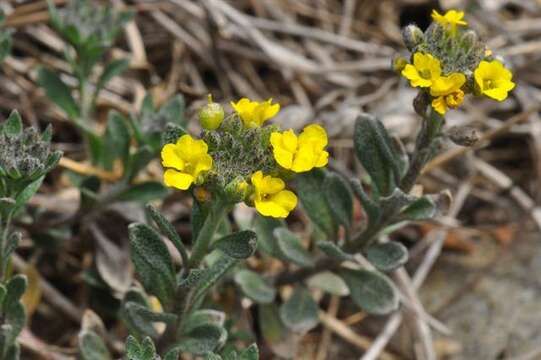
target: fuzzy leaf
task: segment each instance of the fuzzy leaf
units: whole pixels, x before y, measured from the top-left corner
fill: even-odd
[[[175,273],[170,255],[166,246],[162,241],[159,235],[151,228],[144,224],[131,224],[129,227],[129,235],[130,239],[132,260],[142,282],[146,289],[157,297],[164,306],[168,305],[173,297],[175,289]]]
[[[40,68],[38,75],[38,82],[40,86],[44,88],[47,95],[53,102],[66,112],[67,115],[72,119],[79,118],[79,108],[71,94],[71,90],[69,88],[60,78],[57,74],[45,68]]]
[[[390,194],[396,187],[401,174],[400,165],[390,137],[382,123],[374,117],[367,114],[362,114],[356,121],[354,133],[354,146],[357,157],[370,176],[374,185],[377,189],[379,194],[384,196]]]
[[[351,255],[343,251],[339,246],[332,242],[328,241],[318,241],[316,246],[328,256],[336,259],[344,261],[353,259],[353,255]]]
[[[400,215],[402,219],[415,221],[431,219],[436,214],[437,210],[437,206],[429,197],[423,196],[416,200],[401,211]]]
[[[168,122],[178,125],[185,126],[184,110],[185,112],[185,101],[183,96],[179,94],[171,99],[164,105],[159,109],[159,114],[163,115],[167,118]]]
[[[303,247],[299,238],[289,230],[285,228],[278,228],[274,230],[274,234],[279,248],[284,258],[300,266],[306,267],[310,267],[314,266],[315,261],[310,253]]]
[[[16,196],[15,201],[15,206],[12,212],[18,212],[32,197],[37,192],[41,185],[43,181],[45,176],[41,176],[29,184]]]
[[[101,90],[102,88],[106,86],[109,81],[116,76],[119,75],[126,70],[129,66],[129,60],[125,59],[119,59],[111,62],[106,66],[98,81],[96,85],[97,91]]]
[[[248,347],[240,352],[237,359],[240,360],[258,360],[259,358],[259,350],[256,344],[252,344]]]
[[[385,315],[397,309],[399,304],[399,298],[397,290],[391,281],[381,273],[365,270],[360,270],[342,269],[339,273],[349,287],[352,299],[355,304],[368,313],[376,315]]]
[[[201,326],[204,326],[209,324],[219,326],[224,326],[225,320],[225,313],[216,310],[210,309],[204,309],[200,310],[197,310],[193,312],[183,321],[182,326],[182,334],[189,334],[197,328]]]
[[[350,294],[349,289],[343,279],[337,275],[329,271],[325,271],[312,276],[307,281],[308,286],[318,288],[327,292],[331,294],[341,296],[346,296]]]
[[[158,199],[164,198],[168,192],[167,188],[161,183],[156,181],[149,181],[137,184],[131,186],[125,191],[117,195],[117,199],[120,201],[135,201],[139,202],[144,203]]]
[[[157,209],[150,205],[146,205],[147,212],[150,216],[158,228],[176,247],[180,254],[187,254],[186,249],[178,233],[173,226]],[[187,255],[183,255],[183,262],[187,257]]]
[[[304,209],[310,219],[315,224],[328,236],[334,236],[337,230],[337,226],[333,217],[332,212],[324,196],[322,196],[324,190],[325,172],[319,168],[308,173],[299,175],[297,178],[297,194]]]
[[[245,295],[254,301],[258,303],[264,304],[273,302],[276,295],[276,289],[270,285],[258,274],[252,271],[248,270],[239,270],[235,275],[235,281],[240,287]]]
[[[294,332],[305,333],[315,327],[319,322],[318,311],[319,309],[308,290],[301,286],[297,286],[290,297],[280,308],[280,317],[285,325]]]
[[[378,269],[385,272],[391,271],[405,264],[408,259],[408,251],[403,244],[395,242],[388,242],[386,243],[376,244],[369,247],[366,251],[366,258]]]
[[[335,221],[341,224],[346,228],[350,227],[353,215],[353,197],[351,189],[347,181],[343,179],[340,175],[332,173],[328,173],[325,180],[324,185],[325,190],[324,194],[334,217]]]
[[[103,340],[93,331],[87,330],[79,334],[79,347],[81,356],[83,360],[108,360],[112,359],[111,355],[108,350]]]
[[[211,324],[208,324],[203,326],[198,327],[191,332],[175,346],[184,352],[187,352],[194,355],[203,355],[209,352],[212,352],[223,345],[227,339],[227,332],[223,327]]]
[[[281,253],[274,236],[273,231],[277,228],[285,226],[285,222],[282,220],[256,215],[254,219],[253,225],[253,229],[258,235],[258,242],[257,240],[258,249],[271,256],[280,257]]]
[[[247,230],[227,235],[223,237],[218,240],[213,244],[213,248],[220,250],[229,256],[233,258],[240,259],[245,259],[249,257],[253,254],[256,249],[257,236],[255,232],[248,230]]]
[[[103,155],[103,161],[106,168],[110,170],[113,166],[116,159],[121,159],[124,166],[126,166],[128,160],[131,140],[131,135],[125,119],[121,114],[115,111],[109,113],[105,135],[104,145],[106,148]]]
[[[15,136],[20,134],[23,130],[23,126],[20,114],[17,110],[13,110],[7,119],[4,123],[0,125],[0,131],[9,136]]]

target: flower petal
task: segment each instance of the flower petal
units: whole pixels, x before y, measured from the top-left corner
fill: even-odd
[[[164,167],[171,168],[181,171],[184,169],[185,164],[183,159],[179,156],[179,152],[176,144],[167,144],[162,148],[161,152],[162,164]]]
[[[167,169],[164,174],[164,181],[165,185],[169,187],[173,187],[182,190],[187,190],[193,182],[194,178],[192,175],[180,172],[172,169]]]

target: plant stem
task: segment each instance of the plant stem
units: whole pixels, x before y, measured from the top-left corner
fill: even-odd
[[[4,265],[4,252],[5,246],[7,242],[9,234],[9,230],[11,223],[12,215],[13,215],[11,211],[7,214],[6,220],[2,220],[2,224],[0,225],[0,229],[2,233],[0,240],[0,283],[3,282],[4,278],[4,269],[6,265],[5,263]]]
[[[201,262],[203,258],[207,255],[209,246],[214,235],[228,207],[221,202],[217,198],[213,204],[212,204],[204,223],[198,234],[193,247],[189,263],[189,268],[197,268]]]
[[[401,190],[408,193],[415,184],[423,167],[431,157],[433,154],[433,147],[435,139],[437,138],[439,134],[445,118],[442,117],[431,108],[423,119],[422,127],[417,137],[415,149],[407,173],[402,179],[400,186]]]

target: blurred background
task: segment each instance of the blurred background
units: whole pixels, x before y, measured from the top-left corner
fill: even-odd
[[[517,86],[507,101],[501,103],[479,98],[468,98],[462,108],[448,112],[446,127],[469,125],[476,129],[482,140],[474,149],[461,148],[448,142],[442,150],[444,156],[428,164],[421,183],[427,193],[449,189],[454,199],[449,213],[437,221],[405,227],[393,235],[412,250],[408,266],[424,306],[438,358],[465,359],[541,359],[541,251],[540,240],[541,124],[538,111],[541,98],[541,1],[537,0],[378,0],[200,0],[110,1],[110,6],[133,9],[137,16],[128,25],[108,57],[130,59],[130,70],[112,80],[98,100],[97,126],[105,127],[107,110],[112,108],[126,114],[137,112],[148,90],[158,106],[179,92],[185,97],[191,130],[197,131],[196,111],[211,93],[216,101],[226,104],[239,98],[266,99],[271,97],[283,107],[274,121],[284,128],[300,129],[308,122],[322,123],[329,134],[333,168],[346,173],[361,173],[352,153],[352,127],[358,114],[365,111],[379,116],[390,131],[411,149],[419,123],[411,104],[416,92],[390,68],[393,55],[408,56],[401,39],[401,27],[413,22],[424,29],[430,22],[431,10],[464,9],[468,23],[513,72]],[[119,324],[107,321],[107,304],[94,304],[90,293],[100,292],[89,275],[95,249],[83,240],[59,234],[58,238],[25,239],[15,266],[32,269],[42,279],[39,297],[21,341],[28,354],[47,359],[51,346],[66,357],[73,356],[82,308],[95,308],[106,321],[113,347],[124,335]],[[12,55],[3,62],[0,74],[0,114],[4,119],[12,109],[18,109],[27,123],[43,128],[49,123],[54,124],[54,145],[78,165],[85,166],[83,145],[76,129],[45,97],[42,89],[36,85],[38,64],[63,73],[63,80],[73,83],[62,55],[65,44],[49,26],[46,1],[1,1],[0,6],[7,16],[5,26],[14,30]],[[327,311],[322,325],[302,338],[295,359],[361,359],[402,359],[415,358],[414,348],[426,340],[415,328],[417,314],[369,320],[346,302],[334,297],[323,306]],[[73,170],[73,163],[64,163],[47,178],[41,193],[32,199],[32,207],[57,219],[78,210],[78,193],[64,173],[62,167]],[[189,231],[188,196],[178,194],[167,200],[165,208],[181,233]],[[292,344],[282,343],[262,348],[263,359],[278,358]],[[151,164],[145,176],[158,179],[162,176],[159,162]],[[130,263],[122,255],[118,263]],[[301,220],[293,218],[291,227]],[[60,7],[65,1],[54,1]]]

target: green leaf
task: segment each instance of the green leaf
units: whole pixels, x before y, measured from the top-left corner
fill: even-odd
[[[204,355],[204,360],[222,360],[222,357],[220,355],[213,353],[208,353]]]
[[[259,350],[256,344],[254,343],[245,349],[241,351],[237,359],[240,360],[258,360],[259,358]]]
[[[309,291],[304,286],[297,286],[290,297],[280,308],[280,316],[283,323],[294,332],[305,333],[314,328],[319,323],[318,306],[313,299]]]
[[[168,121],[174,124],[184,126],[185,124],[184,114],[185,108],[185,101],[183,96],[179,94],[174,97],[161,107],[159,111],[159,115],[164,115]]]
[[[168,351],[164,357],[163,360],[178,360],[180,356],[180,349],[173,349],[169,351]]]
[[[356,179],[352,179],[351,184],[352,188],[355,194],[361,203],[362,207],[366,214],[368,218],[369,226],[377,224],[381,218],[381,210],[377,203],[366,194],[360,181]]]
[[[430,219],[434,217],[437,211],[437,207],[435,203],[427,196],[423,196],[416,200],[401,211],[400,216],[402,219],[414,221],[425,220]]]
[[[167,124],[165,129],[162,135],[161,142],[162,146],[166,145],[164,144],[174,143],[183,135],[187,133],[184,127],[170,123],[168,124]]]
[[[3,305],[4,312],[10,312],[11,308],[16,306],[19,302],[26,289],[27,285],[27,281],[26,276],[22,275],[16,275],[7,283],[6,290],[7,290]]]
[[[175,289],[175,274],[171,258],[167,248],[159,236],[153,229],[146,225],[137,223],[129,225],[129,234],[131,249],[131,256],[136,270],[143,284],[147,290],[156,296],[166,308],[170,303],[174,295]]]
[[[308,286],[318,288],[327,292],[331,294],[341,296],[346,296],[350,294],[349,289],[344,281],[337,275],[333,273],[328,271],[324,271],[310,277],[307,281]]]
[[[273,303],[269,304],[262,304],[258,306],[258,318],[259,328],[267,345],[271,348],[274,353],[282,358],[291,359],[295,358],[296,353],[295,338],[281,320],[278,308],[276,304]]]
[[[192,309],[198,307],[204,298],[209,289],[229,271],[238,261],[238,260],[230,257],[226,255],[222,255],[215,263],[204,272],[201,278],[195,285],[191,299],[189,308]]]
[[[65,83],[59,78],[57,74],[45,68],[40,68],[38,75],[38,84],[45,89],[47,96],[67,114],[71,119],[75,119],[79,117],[80,111],[78,106],[71,94],[71,91]]]
[[[209,352],[212,352],[224,345],[224,344],[227,339],[227,332],[223,327],[211,324],[209,324],[198,327],[191,332],[174,347],[181,349],[183,352],[187,352],[194,355],[203,355]]]
[[[353,259],[353,255],[347,253],[342,250],[339,246],[332,242],[328,241],[318,241],[316,245],[322,251],[328,256],[338,260],[344,261]]]
[[[13,209],[14,213],[18,212],[34,195],[39,189],[43,181],[45,176],[42,176],[37,179],[33,181],[29,184],[16,196],[15,201],[15,206]]]
[[[368,313],[376,315],[384,315],[396,310],[399,304],[399,296],[395,287],[391,281],[381,273],[362,269],[362,270],[341,269],[339,273],[349,287],[352,299],[355,304]]]
[[[8,307],[4,303],[4,324],[1,330],[5,330],[5,327],[9,327],[9,331],[4,334],[4,344],[13,345],[15,342],[18,336],[24,328],[26,320],[26,313],[24,307],[19,300]]]
[[[148,204],[146,207],[147,212],[163,235],[165,235],[174,245],[182,256],[183,264],[185,267],[187,264],[188,258],[186,249],[179,235],[172,224],[155,208]]]
[[[274,301],[276,294],[276,289],[265,281],[260,275],[252,271],[248,270],[240,270],[235,274],[234,281],[238,284],[245,295],[257,303],[264,304],[270,303]]]
[[[274,230],[274,234],[279,248],[284,258],[300,266],[305,267],[310,267],[314,266],[315,262],[311,254],[303,247],[299,238],[294,234],[285,228],[278,228]]]
[[[258,249],[271,256],[276,257],[280,257],[281,253],[279,248],[277,245],[276,240],[272,232],[277,228],[285,226],[285,221],[269,217],[261,216],[257,214],[254,218],[253,226],[253,230],[258,234],[258,242],[257,240]]]
[[[256,250],[257,236],[255,232],[249,230],[245,230],[231,234],[225,236],[216,241],[213,245],[213,249],[218,249],[233,258],[240,259],[245,259],[251,256]]]
[[[11,255],[16,249],[21,241],[22,236],[20,232],[14,232],[9,236],[5,245],[4,252],[4,266],[7,266],[9,262],[8,262]]]
[[[298,196],[303,207],[311,221],[319,227],[327,236],[331,237],[336,234],[337,228],[332,212],[325,198],[322,194],[324,191],[324,184],[326,176],[324,171],[320,169],[316,169],[307,173],[301,174],[296,178],[297,186],[296,187]]]
[[[158,199],[164,198],[168,193],[167,188],[159,182],[152,181],[148,181],[130,186],[127,190],[117,195],[117,201],[135,201],[139,202],[144,203]]]
[[[366,251],[366,258],[378,269],[385,272],[391,271],[405,264],[408,259],[408,251],[404,245],[396,242],[388,242],[386,243],[376,244],[369,247]]]
[[[139,172],[146,167],[149,162],[154,159],[154,155],[151,150],[148,146],[143,146],[135,151],[131,155],[124,171],[124,175],[126,180],[131,180],[136,177]]]
[[[210,309],[204,309],[200,310],[197,310],[193,312],[183,320],[182,325],[182,334],[189,334],[197,328],[203,326],[210,324],[218,326],[223,327],[225,322],[225,313],[216,310]]]
[[[163,312],[155,312],[144,306],[134,302],[127,302],[125,305],[128,314],[133,318],[139,318],[147,323],[152,322],[159,322],[169,324],[171,324],[175,322],[178,317],[174,314]]]
[[[335,221],[343,225],[347,230],[351,225],[353,214],[353,197],[351,189],[347,181],[337,174],[328,172],[324,184],[324,194],[334,217]]]
[[[152,323],[147,322],[136,313],[130,312],[128,310],[128,304],[132,303],[147,308],[150,312],[150,306],[143,291],[137,288],[131,288],[126,294],[122,302],[120,316],[125,323],[130,333],[136,334],[139,336],[150,336],[154,338],[158,337],[158,334]]]
[[[15,136],[21,134],[21,133],[23,129],[23,125],[20,114],[17,110],[13,110],[10,114],[6,121],[2,124],[1,123],[0,132],[4,132],[6,135],[11,136]]]
[[[103,340],[94,332],[90,330],[86,330],[79,334],[79,347],[81,356],[83,360],[112,360],[111,354],[109,352]]]
[[[357,157],[370,176],[373,183],[377,189],[379,194],[385,196],[391,193],[396,187],[401,175],[400,163],[390,137],[382,123],[374,117],[367,114],[363,114],[357,119],[354,132],[354,146]]]
[[[108,64],[107,64],[96,85],[96,90],[97,92],[104,88],[111,79],[125,71],[129,66],[129,59],[117,59],[119,60],[114,60]]]
[[[126,123],[127,120],[119,113],[115,111],[111,111],[108,117],[107,128],[105,134],[104,146],[106,147],[106,151],[104,151],[103,161],[106,168],[107,169],[111,170],[116,159],[122,160],[123,165],[126,166],[129,156],[130,149],[131,135]]]

